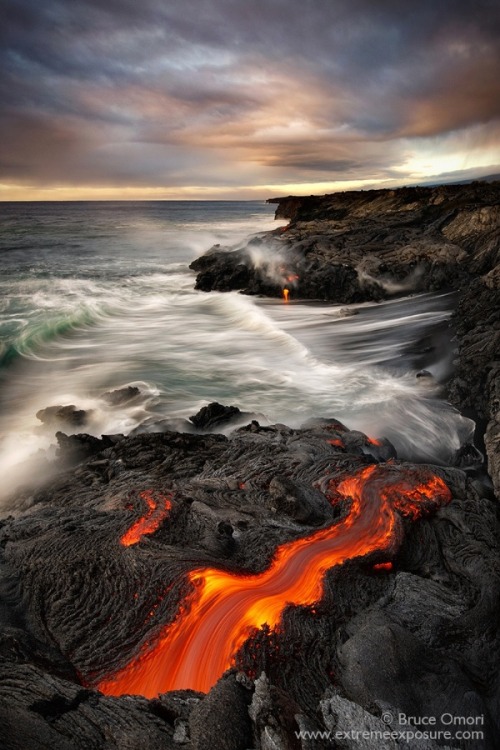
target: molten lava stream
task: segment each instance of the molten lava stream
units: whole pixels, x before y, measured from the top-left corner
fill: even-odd
[[[169,513],[172,507],[170,498],[160,493],[153,494],[149,489],[140,493],[140,497],[146,504],[148,509],[145,515],[136,520],[132,525],[120,538],[120,543],[124,546],[130,546],[136,544],[141,540],[142,536],[154,533],[160,526]]]
[[[426,469],[371,465],[331,488],[332,494],[353,498],[348,516],[338,523],[278,547],[270,567],[264,573],[248,575],[231,573],[211,568],[192,570],[188,576],[195,588],[184,603],[174,622],[165,627],[154,645],[137,656],[124,668],[98,685],[99,690],[109,695],[138,694],[151,698],[170,690],[186,688],[207,692],[230,665],[235,654],[253,630],[267,623],[272,629],[278,624],[284,608],[289,604],[310,605],[321,599],[323,576],[328,569],[349,559],[364,556],[377,550],[393,553],[400,540],[400,521],[398,513],[416,519],[425,512],[450,501],[451,495],[445,483]]]

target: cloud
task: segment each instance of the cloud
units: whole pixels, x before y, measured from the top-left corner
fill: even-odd
[[[485,153],[498,160],[498,123],[500,119],[500,6],[487,0],[425,0],[407,5],[393,0],[231,0],[142,0],[72,0],[6,0],[0,40],[2,114],[0,118],[0,166],[2,182],[31,185],[185,186],[222,187],[357,180],[413,179],[415,160],[450,153],[450,134],[459,134],[466,146],[481,127],[482,144],[469,150],[482,168]]]

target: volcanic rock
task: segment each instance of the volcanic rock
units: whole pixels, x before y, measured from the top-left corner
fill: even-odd
[[[53,406],[40,410],[36,414],[36,418],[48,426],[60,425],[65,424],[74,427],[83,427],[87,422],[90,412],[78,408],[74,405],[58,406]]]
[[[498,240],[500,229],[500,183],[474,183],[470,185],[456,185],[349,192],[316,197],[270,199],[270,203],[278,203],[276,218],[288,218],[292,221],[286,231],[279,230],[268,235],[263,242],[270,264],[273,256],[281,259],[281,276],[266,271],[266,263],[254,264],[251,246],[234,251],[217,249],[192,264],[191,268],[199,273],[196,287],[205,291],[239,289],[247,293],[280,296],[288,278],[293,277],[294,294],[301,299],[321,299],[344,303],[382,299],[404,293],[462,287],[473,276],[488,273],[498,264]]]
[[[262,427],[255,422],[228,435],[164,433],[89,440],[93,453],[31,495],[30,509],[4,521],[0,531],[0,700],[4,748],[136,748],[273,747],[314,750],[325,746],[311,735],[300,738],[297,732],[346,728],[352,717],[362,717],[364,726],[380,727],[382,709],[414,716],[444,712],[484,717],[485,740],[475,747],[492,749],[498,721],[500,646],[494,624],[500,614],[499,526],[496,502],[479,493],[474,480],[459,468],[421,467],[365,452],[370,439],[334,420],[323,419],[298,430],[281,425]],[[328,500],[330,484],[368,469],[389,477],[430,471],[447,483],[453,501],[420,520],[400,519],[396,548],[357,557],[331,569],[324,578],[323,598],[312,606],[287,606],[278,629],[263,628],[252,635],[236,655],[237,672],[229,670],[206,694],[179,689],[153,697],[104,695],[97,689],[159,638],[163,628],[175,618],[192,588],[187,577],[191,571],[209,568],[236,575],[255,575],[269,568],[278,546],[307,538],[350,517],[351,499]],[[171,508],[149,529],[145,520],[161,500]],[[142,531],[129,547],[120,541],[127,530],[141,522]],[[86,444],[87,436],[60,437],[61,443]]]
[[[58,442],[58,457],[63,460],[66,464],[74,464],[97,454],[111,446],[124,437],[123,435],[111,436],[102,436],[102,438],[97,438],[88,434],[66,435],[65,433],[58,431],[55,436]]]
[[[59,678],[28,664],[18,663],[11,659],[0,661],[0,723],[2,727],[2,747],[6,750],[74,750],[78,748],[112,748],[118,750],[174,750],[180,746],[173,741],[174,729],[166,714],[158,710],[158,703],[139,698],[118,700],[100,695],[71,682]]]
[[[246,256],[240,252],[231,252],[217,249],[204,256],[202,256],[191,263],[190,268],[198,272],[196,288],[202,291],[229,291],[236,288],[243,288],[249,283],[251,276],[250,270],[244,262]]]
[[[106,392],[101,395],[101,399],[107,402],[111,406],[120,406],[132,400],[140,395],[140,389],[135,386],[126,386],[126,387]]]
[[[218,750],[245,750],[252,746],[252,725],[248,709],[251,697],[250,691],[242,686],[236,679],[233,673],[220,680],[203,701],[197,704],[191,713],[189,722],[190,726],[191,746],[193,750],[204,750],[208,747],[218,748]],[[230,717],[229,723],[226,717]]]
[[[500,495],[500,366],[499,358],[500,346],[500,325],[498,313],[500,309],[500,276],[489,274],[485,277],[473,279],[460,296],[453,320],[456,331],[458,346],[458,356],[455,363],[456,367],[449,386],[449,400],[466,414],[476,419],[478,426],[477,431],[481,436],[484,432],[484,443],[489,465],[489,472],[498,495]]]
[[[190,417],[190,421],[197,429],[207,431],[213,431],[217,428],[224,426],[234,425],[236,423],[243,423],[245,420],[250,421],[255,415],[249,413],[241,412],[239,408],[234,406],[224,406],[216,402],[212,402],[207,406],[201,408],[197,414]]]
[[[224,406],[216,402],[212,402],[199,410],[196,414],[187,419],[181,418],[169,418],[149,417],[128,434],[134,436],[142,434],[164,432],[180,432],[197,433],[216,432],[221,429],[226,430],[235,428],[251,421],[257,415],[242,411],[236,406]]]
[[[399,724],[397,720],[398,712],[392,711],[390,706],[382,710],[382,719],[366,711],[357,704],[345,698],[333,689],[321,703],[321,712],[324,724],[336,740],[336,747],[350,749],[355,741],[358,750],[373,750],[375,743],[378,750],[439,750],[452,750],[446,745],[440,745],[431,740],[415,739],[410,738],[409,733],[414,728]]]

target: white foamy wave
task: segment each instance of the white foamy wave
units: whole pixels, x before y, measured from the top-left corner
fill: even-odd
[[[151,415],[150,409],[158,399],[159,392],[157,386],[141,381],[117,384],[117,389],[139,388],[140,395],[113,407],[103,394],[93,397],[86,395],[80,391],[61,391],[57,394],[39,391],[27,398],[23,390],[22,400],[16,400],[16,407],[2,424],[3,432],[0,442],[0,473],[2,480],[0,500],[7,498],[15,489],[31,483],[34,471],[40,472],[40,478],[49,476],[52,472],[49,462],[55,460],[56,448],[55,432],[59,430],[69,435],[83,432],[98,437],[104,434],[127,434]],[[63,419],[43,422],[43,411],[51,407],[72,406],[85,412],[85,418],[82,424],[74,424]],[[13,510],[8,502],[3,510]]]
[[[260,301],[237,293],[197,293],[192,290],[192,275],[179,271],[172,290],[172,277],[164,274],[135,278],[125,286],[107,313],[89,326],[47,342],[44,348],[45,379],[42,374],[40,357],[35,367],[25,361],[20,378],[9,386],[11,408],[7,415],[7,432],[34,452],[47,443],[47,436],[38,434],[38,441],[26,436],[40,430],[34,415],[46,406],[72,404],[91,413],[84,430],[96,435],[106,432],[128,432],[147,418],[190,417],[198,405],[214,401],[237,405],[243,410],[262,414],[268,422],[283,422],[297,427],[311,416],[333,416],[376,437],[388,436],[403,456],[445,462],[471,434],[472,423],[430,397],[438,386],[428,382],[426,390],[411,370],[390,370],[377,364],[386,350],[383,340],[392,341],[394,353],[402,349],[398,335],[412,324],[415,336],[431,322],[447,318],[445,311],[406,313],[405,305],[418,305],[415,300],[385,309],[367,306],[356,317],[339,317],[338,306],[283,305],[279,302]],[[132,384],[137,371],[148,378],[142,403],[114,411],[98,400],[102,391],[120,387],[124,380]],[[4,467],[13,458],[11,446],[2,459]],[[378,314],[388,317],[384,326],[376,319]],[[432,303],[432,298],[420,302],[424,306]]]

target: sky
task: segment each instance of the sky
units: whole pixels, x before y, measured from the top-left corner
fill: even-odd
[[[290,194],[319,194],[340,190],[462,180],[500,172],[500,2],[492,0],[1,0],[0,56],[0,200],[145,199],[259,199]]]

